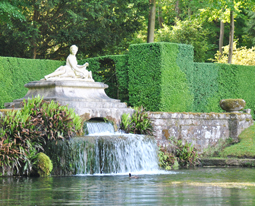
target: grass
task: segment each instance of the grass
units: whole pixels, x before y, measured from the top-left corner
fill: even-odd
[[[244,130],[239,136],[239,138],[240,142],[233,145],[229,146],[225,148],[219,153],[221,157],[228,157],[247,158],[255,158],[255,125],[252,125],[252,126]]]

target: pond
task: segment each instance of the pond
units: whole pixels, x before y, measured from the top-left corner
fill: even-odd
[[[170,172],[161,172],[154,174],[144,174],[140,173],[131,175],[138,175],[139,179],[129,179],[128,174],[90,175],[80,175],[68,177],[27,178],[23,177],[0,177],[0,205],[255,205],[255,170],[251,168],[198,168],[194,169],[179,170]]]

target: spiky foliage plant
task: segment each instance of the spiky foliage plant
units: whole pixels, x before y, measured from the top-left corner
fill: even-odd
[[[62,106],[57,103],[43,101],[43,98],[38,96],[23,102],[24,104],[23,108],[19,110],[13,110],[7,113],[4,117],[0,119],[0,167],[8,166],[15,168],[17,174],[24,174],[29,175],[34,165],[35,165],[38,151],[43,151],[43,145],[48,141],[53,141],[60,139],[71,138],[76,132],[81,130],[82,123],[80,117],[74,113],[75,112],[66,106]]]
[[[134,112],[131,117],[130,114],[123,114],[122,116],[121,129],[128,133],[141,134],[152,135],[153,129],[151,124],[151,120],[149,119],[148,114],[145,109],[141,106],[139,107],[134,107],[135,112]]]

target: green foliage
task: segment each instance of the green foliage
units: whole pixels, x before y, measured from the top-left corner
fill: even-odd
[[[106,94],[110,97],[112,98],[119,99],[124,102],[128,102],[129,98],[128,97],[128,66],[127,64],[128,60],[128,56],[126,55],[113,55],[109,56],[104,56],[100,57],[90,58],[83,60],[77,61],[81,65],[85,63],[85,62],[89,62],[89,66],[88,70],[92,71],[94,80],[98,82],[102,82],[108,85],[109,86],[106,90]]]
[[[125,1],[119,0],[111,1],[113,0],[81,1],[72,0],[66,1],[54,0],[42,1],[44,0],[32,1],[30,0],[26,1],[12,0],[8,5],[15,7],[9,13],[8,19],[14,27],[10,27],[5,24],[0,27],[1,34],[0,39],[1,45],[0,56],[13,56],[27,58],[35,57],[40,58],[61,59],[65,58],[65,54],[68,52],[70,45],[75,44],[79,46],[84,56],[89,57],[115,53],[125,50],[127,46],[121,43],[124,38],[128,39],[132,38],[133,33],[139,30],[142,27],[144,19],[140,17],[147,14],[148,3],[147,0],[129,0]],[[25,21],[20,21],[20,18],[9,18],[16,15],[19,10],[20,15],[25,16]],[[11,16],[12,11],[17,12]]]
[[[65,65],[65,62],[58,61],[44,60],[35,60],[16,58],[12,58],[0,57],[0,97],[1,95],[0,104],[0,108],[3,108],[4,103],[13,101],[13,99],[17,99],[23,97],[27,92],[27,88],[24,87],[25,84],[32,81],[40,80],[46,75],[52,72],[61,65]],[[110,87],[106,91],[107,95],[112,98],[119,99],[124,102],[128,102],[128,75],[127,56],[121,55],[117,55],[113,56],[108,56],[92,58],[87,59],[78,61],[80,65],[84,64],[85,62],[89,62],[88,70],[92,71],[94,80],[100,82],[106,83]]]
[[[175,156],[177,157],[179,165],[182,166],[195,166],[198,162],[198,155],[195,148],[194,149],[194,144],[192,147],[192,144],[186,142],[183,144],[182,140],[178,140],[176,141],[175,142],[176,148],[175,152]]]
[[[76,132],[81,130],[82,126],[82,122],[80,116],[76,115],[73,109],[70,109],[66,106],[61,105],[53,101],[49,102],[45,101],[39,96],[32,99],[24,100],[24,105],[21,111],[26,115],[30,116],[31,120],[35,125],[36,129],[40,132],[40,136],[46,140],[44,141],[53,140],[67,138],[71,138]]]
[[[42,145],[46,142],[52,140],[63,139],[72,137],[77,131],[81,130],[81,125],[82,125],[80,117],[75,114],[73,110],[67,108],[67,106],[61,106],[57,103],[51,102],[44,102],[42,98],[38,96],[38,97],[24,101],[24,107],[20,110],[13,110],[7,113],[0,121],[0,166],[11,166],[16,168],[16,173],[29,175],[31,172],[36,162],[37,152],[43,150]]]
[[[244,99],[246,102],[246,108],[251,108],[254,112],[254,106],[255,98],[252,94],[252,90],[255,89],[255,85],[253,83],[255,80],[254,71],[255,73],[255,67],[253,66],[233,65],[225,64],[194,63],[194,74],[195,78],[193,79],[194,95],[194,111],[199,112],[223,112],[219,105],[220,99]],[[251,114],[253,115],[253,111]]]
[[[135,112],[133,113],[131,117],[130,118],[130,114],[123,114],[120,128],[121,129],[128,133],[153,135],[152,134],[153,130],[150,119],[148,118],[148,114],[144,109],[142,106],[140,107],[136,107],[134,108]]]
[[[247,158],[255,158],[255,125],[253,125],[248,128],[245,129],[239,136],[239,142],[235,144],[231,144],[218,154],[220,155],[218,156],[224,157],[228,157]]]
[[[218,93],[219,89],[218,88],[218,70],[219,70],[216,64],[204,63],[195,63],[194,66],[194,77],[193,81],[194,103],[194,111],[197,112],[217,112],[222,111],[222,110],[219,105],[221,98]]]
[[[248,35],[249,38],[252,42],[254,46],[255,43],[255,23],[254,25],[255,19],[255,12],[253,11],[249,11],[248,14],[248,21],[246,21],[246,25],[244,29]]]
[[[228,138],[226,139],[220,139],[214,144],[216,145],[208,146],[209,147],[204,150],[204,151],[202,155],[204,157],[220,157],[220,155],[225,148],[234,144],[235,143],[233,139],[234,138]]]
[[[38,152],[37,162],[36,167],[37,165],[37,171],[40,176],[43,177],[49,176],[53,168],[53,165],[49,157],[45,154],[41,152],[39,154]]]
[[[16,168],[16,172],[20,174],[24,174],[20,170],[23,166],[23,172],[28,173],[32,170],[33,160],[36,154],[36,150],[42,149],[41,144],[41,139],[36,128],[34,130],[35,124],[29,120],[32,120],[28,114],[24,114],[19,110],[15,111],[7,112],[4,118],[1,119],[0,124],[0,166],[8,165]],[[30,159],[27,158],[30,157]]]
[[[175,156],[174,155],[174,154],[168,152],[166,148],[167,147],[159,147],[159,151],[158,155],[159,159],[159,164],[160,168],[162,168],[166,170],[177,169],[178,169],[178,162]]]
[[[149,111],[165,111],[180,112],[185,111],[192,106],[192,96],[189,89],[186,75],[180,68],[177,63],[178,48],[179,48],[177,44],[167,43],[152,43],[148,44],[131,45],[129,55],[129,101],[131,105],[144,105]]]
[[[169,138],[169,140],[168,144],[163,147],[159,147],[159,154],[158,152],[159,160],[159,166],[167,170],[178,168],[178,166],[185,167],[194,166],[198,164],[199,162],[199,157],[197,151],[191,143],[186,142],[183,144],[182,140],[177,140],[174,138]]]
[[[195,19],[191,19],[183,21],[176,19],[176,25],[172,26],[171,28],[166,25],[165,24],[163,28],[159,29],[156,35],[156,41],[159,42],[169,42],[176,43],[189,44],[193,46],[194,46],[194,58],[196,62],[202,62],[206,61],[209,57],[207,55],[206,51],[209,50],[210,45],[209,45],[207,40],[209,32],[205,29],[202,26],[199,21]]]
[[[243,65],[255,65],[255,47],[249,48],[249,49],[246,47],[241,47],[237,48],[237,42],[236,40],[233,44],[233,45],[232,64]],[[225,45],[227,46],[223,46],[223,50],[222,55],[218,50],[217,53],[215,54],[215,58],[214,61],[218,63],[228,63],[229,45]]]
[[[57,68],[66,62],[47,60],[35,60],[18,58],[6,57],[0,57],[0,97],[1,95],[0,104],[0,108],[3,108],[5,102],[10,102],[16,99],[23,97],[27,92],[27,88],[24,87],[25,84],[32,81],[40,80],[46,75],[52,72]]]

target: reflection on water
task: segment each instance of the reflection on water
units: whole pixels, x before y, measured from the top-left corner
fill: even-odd
[[[130,179],[128,175],[86,176],[60,177],[36,178],[26,178],[20,177],[4,178],[0,178],[0,205],[255,205],[255,180],[254,169],[246,168],[200,168],[192,170],[180,170],[174,173],[162,174],[139,174],[140,179]]]

